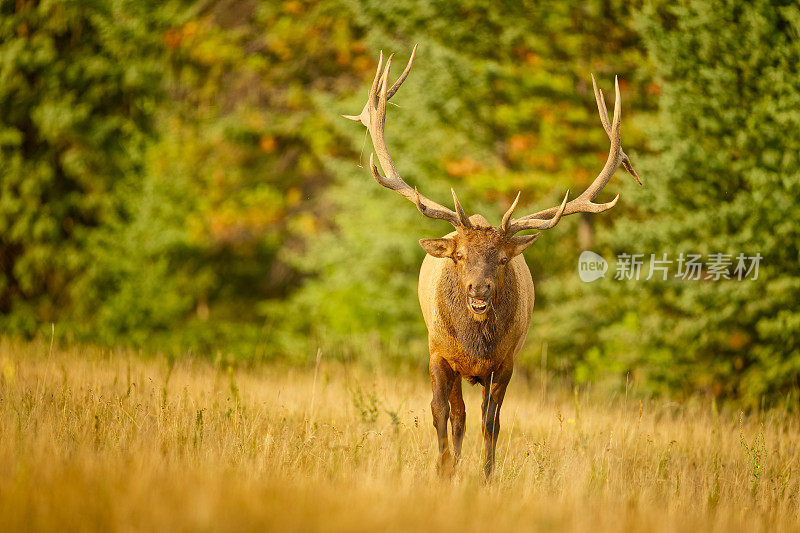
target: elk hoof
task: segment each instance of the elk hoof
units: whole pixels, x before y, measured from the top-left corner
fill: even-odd
[[[454,475],[455,471],[455,461],[450,451],[448,450],[440,455],[437,467],[437,470],[441,478],[450,478]]]

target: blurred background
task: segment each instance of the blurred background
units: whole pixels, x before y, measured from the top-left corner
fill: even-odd
[[[366,0],[165,0],[5,0],[0,9],[0,331],[5,336],[49,338],[54,328],[57,341],[122,346],[252,364],[268,360],[309,365],[320,351],[326,359],[426,368],[427,334],[416,299],[416,279],[423,252],[416,241],[451,231],[446,223],[423,218],[409,202],[375,184],[367,167],[372,147],[363,127],[338,116],[361,112],[380,52],[396,52],[395,77],[419,42],[416,65],[388,111],[387,140],[402,176],[434,199],[447,204],[452,185],[469,213],[481,212],[495,224],[521,189],[520,214],[555,205],[569,188],[573,198],[595,178],[607,157],[608,141],[597,115],[589,74],[594,74],[612,107],[614,74],[621,77],[623,144],[645,184],[641,188],[622,170],[610,181],[601,201],[621,193],[618,207],[604,215],[566,218],[525,253],[538,291],[532,327],[518,363],[518,374],[554,376],[568,383],[675,396],[708,395],[752,405],[781,401],[796,403],[800,368],[800,228],[800,8],[795,1],[715,0],[631,2],[614,0],[498,2],[494,1]],[[592,284],[579,281],[576,260],[587,248],[611,260],[619,254],[743,254],[762,257],[757,280],[613,280],[613,271]]]

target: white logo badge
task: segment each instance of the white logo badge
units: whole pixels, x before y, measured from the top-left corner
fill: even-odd
[[[585,282],[592,282],[604,276],[608,269],[608,265],[605,259],[601,256],[591,251],[582,251],[578,261],[578,271],[580,279]]]

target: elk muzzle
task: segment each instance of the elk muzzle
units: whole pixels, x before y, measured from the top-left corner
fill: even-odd
[[[467,285],[468,305],[471,311],[476,314],[479,315],[485,314],[490,305],[492,294],[492,284],[489,282],[485,282],[481,283],[471,283]]]

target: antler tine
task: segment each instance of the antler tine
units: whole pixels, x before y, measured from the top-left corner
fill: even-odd
[[[361,122],[364,126],[369,127],[370,118],[369,111],[370,102],[374,102],[376,93],[381,76],[381,71],[383,63],[383,54],[380,50],[379,60],[375,76],[369,92],[368,102],[365,105],[360,115],[341,115],[342,117],[352,121]]]
[[[418,44],[415,44],[408,62],[404,70],[401,75],[393,85],[387,94],[387,98],[391,98],[395,94],[407,77],[410,72],[414,59]]]
[[[620,126],[621,118],[621,100],[619,90],[618,79],[615,75],[615,101],[613,119],[610,129],[607,133],[611,142],[611,145],[606,163],[600,174],[590,185],[576,200],[584,200],[589,203],[596,197],[609,180],[619,166],[621,162],[620,154],[621,150]],[[601,91],[601,101],[598,101],[598,107],[602,104],[604,108],[605,106]],[[601,122],[603,121],[603,117],[601,113]]]
[[[415,44],[408,62],[402,74],[387,92],[387,99],[391,99],[398,90],[405,80],[410,72],[415,56],[416,50],[419,44]],[[360,115],[341,115],[342,117],[356,122],[361,121],[365,126],[369,127],[369,110],[368,112],[369,103],[366,103]],[[379,85],[381,77],[380,75],[383,62],[383,55],[381,50],[376,74],[370,92],[370,99],[375,99]],[[391,54],[389,60],[390,61],[394,54]]]
[[[597,86],[593,73],[591,77],[597,105],[603,127],[610,139],[612,134],[607,112],[607,108],[602,91]],[[643,185],[637,173],[633,168],[629,158],[620,146],[620,152],[622,159],[622,165],[627,172],[631,174],[639,185]],[[617,79],[615,76],[615,88],[618,88]],[[618,101],[618,89],[616,92]]]
[[[535,229],[542,230],[546,230],[552,228],[559,222],[565,211],[569,194],[568,190],[561,204],[557,208],[552,218],[547,219],[529,218],[513,220],[505,232],[508,235],[512,235],[520,231]]]
[[[612,126],[612,131],[615,138],[619,141],[620,136],[621,102],[618,77],[616,74],[614,83],[615,87],[615,95],[614,116]]]
[[[611,127],[607,112],[607,108],[602,91],[598,87],[593,74],[591,74],[592,84],[598,110],[603,127],[609,137],[611,136]]]
[[[508,233],[508,228],[509,228],[508,224],[511,217],[518,203],[521,194],[521,190],[517,195],[515,199],[509,209],[507,210],[502,219],[500,228],[503,233]]]
[[[383,61],[383,54],[380,50],[379,59],[376,71],[376,75],[373,81],[370,91],[369,95],[371,99],[374,99],[377,90],[379,86]],[[391,60],[391,55],[388,61],[389,63]]]
[[[360,122],[366,126],[372,140],[375,153],[370,155],[370,169],[375,180],[381,185],[396,192],[414,203],[422,214],[430,218],[446,220],[457,228],[470,222],[456,200],[456,207],[461,210],[459,214],[427,198],[411,187],[402,179],[394,164],[385,141],[385,123],[387,103],[406,79],[410,71],[416,50],[415,46],[405,70],[389,90],[388,81],[393,54],[388,57],[384,68],[383,63],[383,54],[381,53],[376,74],[370,89],[368,100],[360,115],[341,115],[345,118]],[[374,161],[375,154],[386,176],[381,175]]]
[[[607,109],[602,91],[597,86],[594,76],[592,76],[594,93],[602,125],[608,136],[611,144],[607,160],[601,172],[584,192],[561,208],[557,207],[552,207],[511,221],[508,232],[522,231],[524,229],[547,229],[540,226],[547,221],[553,221],[557,218],[579,212],[590,213],[599,213],[614,207],[619,199],[619,194],[612,201],[605,203],[597,203],[593,201],[599,194],[619,167],[623,166],[641,185],[641,181],[632,166],[630,160],[622,149],[620,133],[621,127],[621,101],[618,78],[615,76],[615,100],[613,120],[609,121]],[[556,226],[554,223],[548,227]]]
[[[451,188],[451,191],[459,221],[461,226],[467,228],[471,228],[472,225],[469,219],[461,205],[453,188]]]
[[[390,54],[385,67],[384,72],[379,83],[380,91],[377,107],[378,113],[375,119],[380,123],[381,131],[385,124],[386,108],[388,104],[387,88],[388,80],[393,54]],[[383,131],[381,133],[383,137]]]

